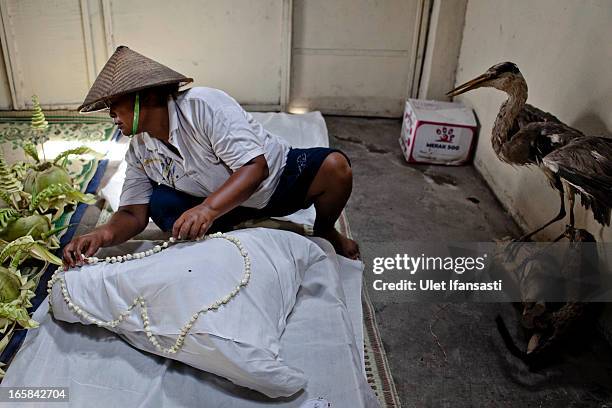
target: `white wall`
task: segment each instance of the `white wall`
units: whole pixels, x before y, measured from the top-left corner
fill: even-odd
[[[480,74],[495,63],[508,60],[517,63],[529,86],[529,103],[554,114],[567,124],[574,126],[589,134],[612,134],[612,0],[468,0],[464,30],[457,73],[457,83],[461,83]],[[557,193],[551,189],[539,169],[514,168],[499,161],[491,149],[490,134],[499,106],[506,96],[495,89],[478,89],[458,98],[474,108],[482,126],[474,163],[501,201],[525,229],[532,229],[556,215],[559,205]],[[612,229],[599,226],[577,203],[577,226],[587,228],[601,242],[612,242]],[[558,235],[566,224],[561,222],[542,233],[538,238],[548,238]]]
[[[114,38],[116,44],[128,44],[145,55],[159,55],[159,61],[194,79],[195,85],[216,87],[224,90],[244,104],[280,105],[282,0],[259,0],[255,2],[240,0],[210,1],[186,0],[179,3],[162,0],[131,1],[113,2],[112,15]]]
[[[74,108],[81,103],[100,70],[118,45],[125,45],[186,75],[194,78],[194,84],[220,88],[228,92],[247,108],[277,110],[281,108],[282,76],[288,73],[284,49],[291,49],[283,30],[290,22],[285,9],[292,4],[290,0],[223,0],[186,0],[179,2],[170,2],[163,0],[0,0],[3,55],[10,81],[14,86],[13,96],[2,77],[8,76],[0,69],[0,108],[26,109],[31,106],[30,97],[34,92],[39,95],[43,108]]]
[[[38,94],[44,109],[74,108],[81,103],[99,71],[118,45],[125,45],[194,79],[194,85],[205,85],[225,90],[249,110],[319,110],[326,113],[401,117],[405,97],[414,96],[413,81],[424,41],[422,22],[430,0],[256,0],[183,0],[179,2],[158,0],[0,0],[0,29],[8,82],[0,81],[0,108],[29,109],[31,94]]]

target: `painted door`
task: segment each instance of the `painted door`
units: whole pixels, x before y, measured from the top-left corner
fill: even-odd
[[[316,110],[331,114],[398,117],[402,115],[405,98],[412,95],[413,82],[419,56],[419,41],[425,1],[419,0],[294,0],[293,12],[291,76],[289,111],[296,112]]]

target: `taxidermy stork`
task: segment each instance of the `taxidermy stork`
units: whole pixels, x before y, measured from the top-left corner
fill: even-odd
[[[561,203],[559,213],[549,222],[517,239],[523,241],[566,216],[565,202],[564,198],[567,192],[570,206],[570,221],[568,228],[574,228],[574,201],[576,193],[580,196],[582,205],[593,213],[595,220],[603,226],[610,225],[612,202],[612,139],[595,136],[586,136],[581,132],[563,123],[553,115],[543,111],[526,103],[528,92],[527,84],[517,66],[511,62],[504,62],[492,66],[483,74],[463,84],[448,92],[447,96],[455,96],[480,87],[493,87],[506,93],[509,97],[502,105],[494,123],[491,140],[494,152],[500,160],[513,165],[537,165],[542,170],[552,186],[558,191]]]

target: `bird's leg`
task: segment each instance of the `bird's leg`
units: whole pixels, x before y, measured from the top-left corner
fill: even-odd
[[[554,244],[564,238],[567,238],[571,243],[572,241],[573,243],[576,230],[573,225],[572,225],[567,224],[565,229],[561,234],[551,241],[551,243],[546,246],[542,251],[543,251],[554,245]]]
[[[575,226],[574,206],[575,200],[575,196],[574,192],[573,192],[570,187],[568,199],[569,205],[570,223],[566,227],[564,231],[556,238],[551,242],[557,242],[563,238],[568,238],[573,243],[576,230],[574,224]]]
[[[559,182],[560,186],[556,186],[558,190],[560,199],[560,209],[558,214],[552,219],[537,229],[520,237],[515,241],[524,241],[532,236],[537,233],[541,231],[550,225],[562,219],[566,216],[565,202],[564,195],[564,190],[563,185]],[[573,212],[573,204],[572,206],[572,214]]]
[[[573,231],[575,223],[574,212],[575,194],[570,189],[568,198],[569,204],[570,222],[569,226]]]
[[[561,203],[559,213],[555,217],[545,224],[537,229],[516,239],[513,240],[513,243],[509,244],[506,249],[506,262],[509,262],[515,258],[521,245],[517,243],[525,241],[535,234],[541,231],[550,225],[562,219],[566,216],[564,193],[564,189],[562,184],[559,179],[555,184],[559,193]],[[557,240],[563,238],[560,235]]]
[[[552,241],[553,243],[557,242],[566,237],[567,237],[567,231],[565,231],[562,233],[553,240]]]

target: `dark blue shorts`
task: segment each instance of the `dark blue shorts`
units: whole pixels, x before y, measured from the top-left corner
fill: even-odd
[[[337,149],[321,147],[298,149],[292,148],[287,155],[287,161],[280,178],[279,183],[266,207],[262,210],[270,213],[270,216],[282,216],[291,214],[301,209],[308,208],[312,203],[306,200],[307,193],[310,186],[323,162],[328,155],[333,152],[338,152],[345,156],[350,166],[350,160],[347,155]]]
[[[347,155],[337,149],[317,147],[302,149],[291,148],[287,155],[287,161],[277,186],[271,198],[266,207],[259,209],[244,207],[238,207],[217,219],[209,229],[210,233],[217,231],[228,231],[235,225],[250,219],[289,215],[312,204],[306,200],[308,190],[321,165],[327,156],[333,152],[338,152],[344,155],[350,166],[350,160]],[[167,231],[171,231],[173,225],[183,212],[201,203],[205,197],[197,197],[153,182],[153,190],[149,204],[150,216],[160,229]]]

